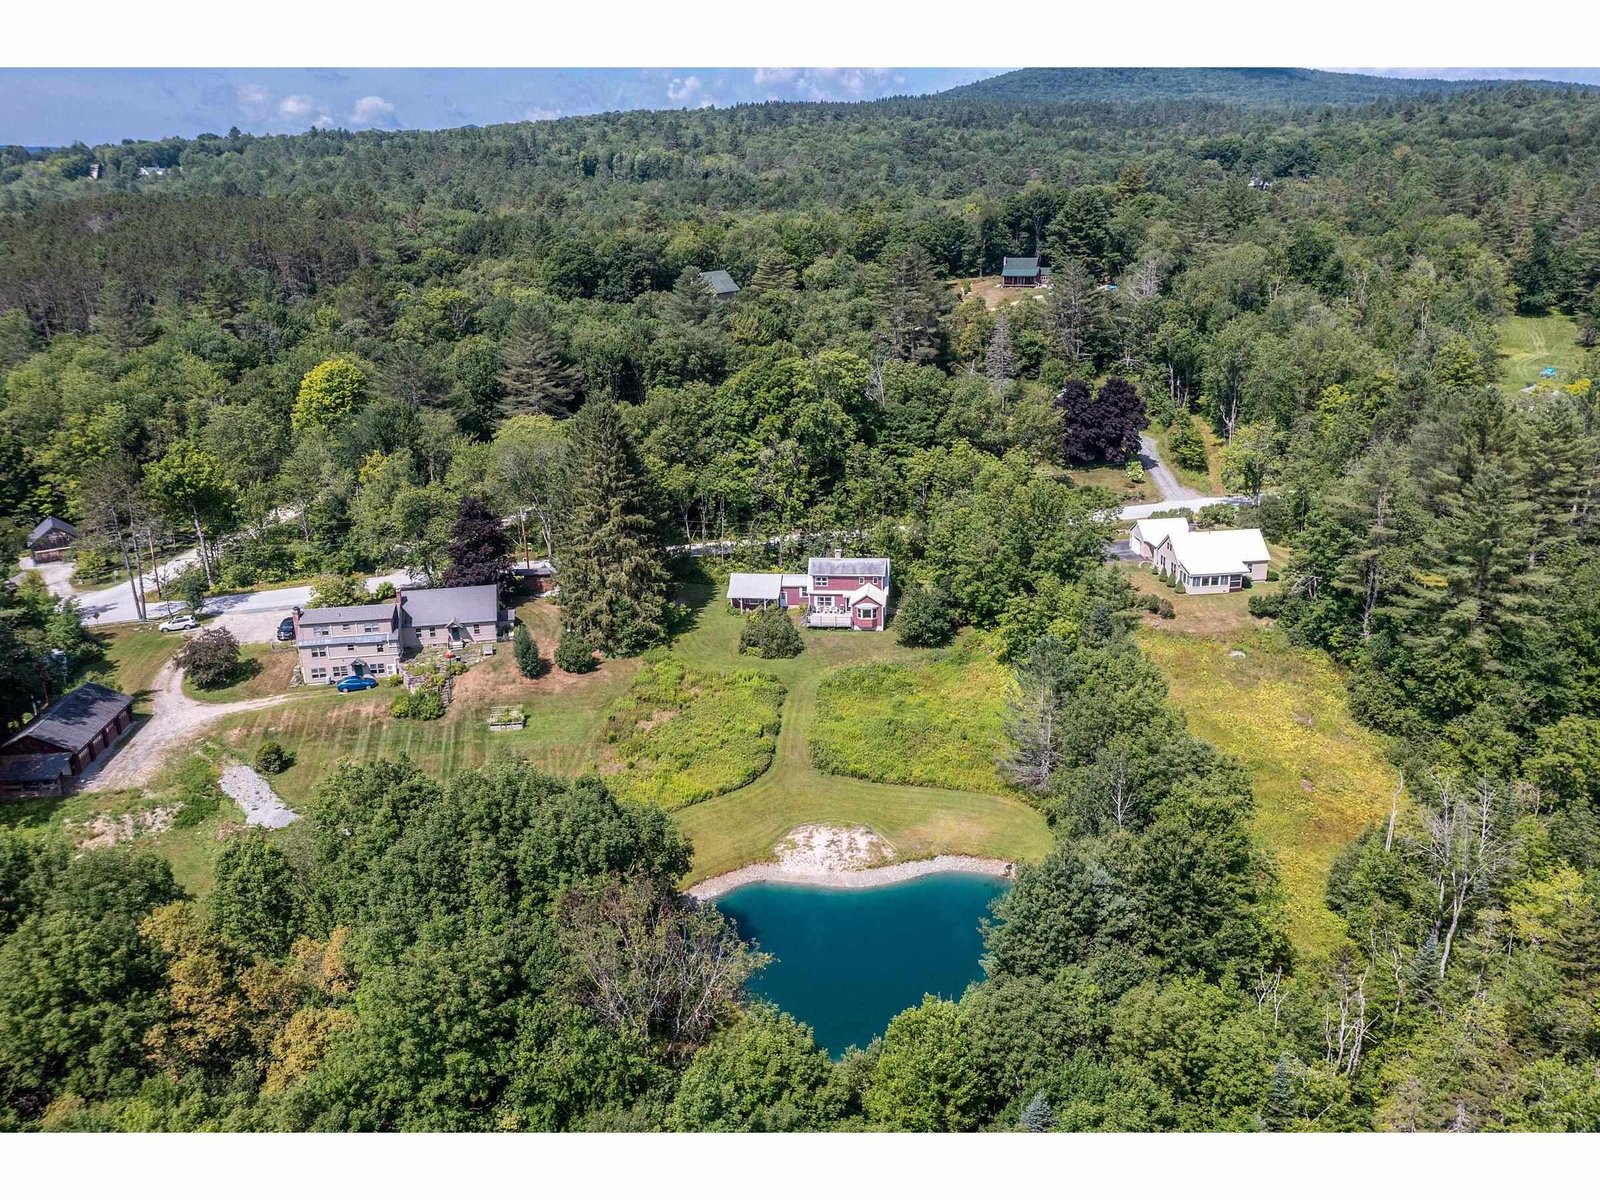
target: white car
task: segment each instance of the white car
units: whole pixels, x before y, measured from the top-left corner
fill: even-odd
[[[194,614],[185,614],[180,616],[171,617],[157,627],[161,632],[176,632],[194,628],[198,625]]]

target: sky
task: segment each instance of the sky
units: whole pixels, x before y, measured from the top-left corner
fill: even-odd
[[[232,126],[253,134],[298,133],[314,126],[354,129],[422,129],[545,119],[623,109],[692,108],[771,100],[860,100],[937,91],[999,73],[1002,68],[856,68],[840,69],[750,68],[351,69],[145,68],[135,69],[0,69],[0,144],[62,145],[81,140],[90,145],[227,131]]]
[[[227,131],[232,125],[253,134],[296,133],[315,126],[351,129],[422,129],[543,119],[621,109],[691,108],[771,100],[869,100],[891,95],[932,93],[999,73],[1005,68],[728,68],[370,69],[132,68],[128,69],[0,68],[0,144],[50,146],[82,141],[90,145]],[[1360,68],[1373,73],[1453,78],[1540,78],[1600,83],[1600,69],[1510,68]]]

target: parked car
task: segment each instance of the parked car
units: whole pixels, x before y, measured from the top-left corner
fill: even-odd
[[[158,629],[163,632],[177,632],[197,627],[197,620],[193,614],[185,614],[180,616],[172,617],[158,625]]]
[[[292,617],[285,617],[278,625],[276,635],[277,641],[292,641],[295,637],[295,625]]]
[[[378,680],[373,676],[349,676],[337,682],[336,689],[340,692],[353,692],[378,687]]]

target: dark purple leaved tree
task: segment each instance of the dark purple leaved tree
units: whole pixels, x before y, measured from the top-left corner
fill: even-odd
[[[509,569],[511,540],[501,521],[483,501],[473,496],[464,496],[460,502],[448,549],[450,564],[443,577],[443,585],[449,587],[499,583]]]
[[[1080,380],[1070,380],[1056,398],[1055,404],[1063,413],[1063,459],[1070,463],[1123,463],[1135,457],[1139,450],[1139,433],[1147,424],[1144,402],[1135,385],[1122,378],[1112,377],[1093,394],[1088,385]]]

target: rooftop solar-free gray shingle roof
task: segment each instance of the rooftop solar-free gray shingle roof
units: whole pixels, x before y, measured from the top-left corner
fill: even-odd
[[[719,296],[736,294],[741,290],[728,272],[724,270],[701,271],[701,277],[713,293]]]
[[[31,754],[0,756],[0,782],[13,783],[50,783],[71,772],[71,755],[67,753]]]
[[[58,532],[75,538],[77,531],[73,525],[59,518],[52,516],[44,519],[32,530],[27,539],[27,544],[31,546],[49,533]]]
[[[132,703],[132,698],[96,682],[89,682],[72,691],[47,709],[39,718],[7,739],[6,746],[26,737],[57,746],[69,754],[83,749],[126,707]]]
[[[824,558],[814,557],[809,560],[809,573],[813,576],[887,576],[889,568],[889,560],[884,558]]]
[[[317,625],[380,621],[392,621],[396,603],[390,602],[303,610],[300,617],[301,625],[313,624]]]
[[[408,623],[413,626],[447,626],[453,623],[468,624],[495,624],[499,617],[498,589],[493,583],[466,587],[422,589],[403,592],[403,609]]]

